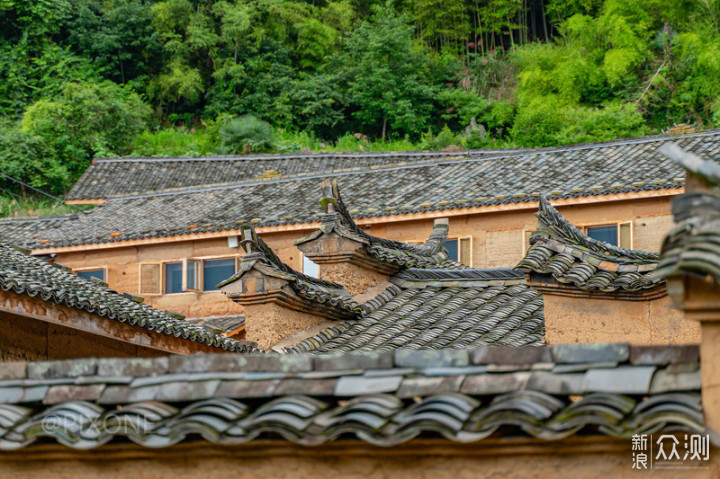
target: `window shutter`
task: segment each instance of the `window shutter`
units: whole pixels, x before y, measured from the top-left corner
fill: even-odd
[[[160,294],[161,286],[161,271],[159,263],[145,263],[140,265],[140,294]]]
[[[627,222],[625,223],[620,223],[618,235],[619,235],[619,243],[620,247],[627,249],[632,249],[632,222]]]
[[[471,244],[472,246],[471,238],[460,238],[460,255],[459,262],[467,266],[472,266],[472,249]]]

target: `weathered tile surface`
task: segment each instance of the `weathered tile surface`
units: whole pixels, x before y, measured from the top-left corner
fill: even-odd
[[[7,221],[0,225],[0,240],[29,242],[38,247],[105,242],[186,234],[188,225],[198,225],[194,232],[234,230],[240,220],[258,219],[257,226],[265,226],[318,221],[319,213],[315,208],[315,194],[320,178],[337,178],[342,187],[346,201],[357,210],[356,217],[394,215],[443,209],[525,202],[535,193],[554,193],[552,199],[674,188],[684,185],[682,169],[657,153],[658,147],[669,139],[663,136],[575,146],[501,152],[462,152],[440,156],[426,152],[402,154],[386,153],[378,156],[403,157],[407,165],[397,165],[398,160],[368,160],[364,163],[351,155],[345,162],[354,165],[355,171],[333,171],[343,155],[325,155],[319,164],[314,156],[296,163],[297,155],[287,157],[273,168],[263,161],[239,161],[244,167],[233,167],[237,162],[225,160],[160,161],[154,158],[143,161],[122,160],[98,162],[89,169],[73,194],[78,197],[99,195],[103,198],[119,195],[139,195],[113,198],[90,212],[60,221],[53,228]],[[677,142],[695,152],[714,151],[720,141],[717,130],[675,138]],[[287,178],[256,181],[258,169],[275,169]],[[150,173],[155,167],[168,169],[158,184],[140,186],[136,180],[146,181],[156,176]],[[79,192],[95,182],[99,191]],[[34,240],[26,232],[32,228],[41,235]],[[208,177],[212,184],[228,183],[220,186],[207,186]],[[185,187],[185,191],[161,191]],[[468,183],[468,177],[483,180]],[[268,202],[267,198],[283,198]]]

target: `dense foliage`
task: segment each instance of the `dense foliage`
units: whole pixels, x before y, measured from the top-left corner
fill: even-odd
[[[543,146],[606,140],[657,132],[682,122],[705,128],[720,125],[720,0],[393,0],[119,0],[0,0],[0,167],[4,173],[56,194],[67,190],[93,157],[119,155],[180,155],[330,149],[355,150],[462,147]],[[17,195],[19,187],[0,179],[0,187]]]

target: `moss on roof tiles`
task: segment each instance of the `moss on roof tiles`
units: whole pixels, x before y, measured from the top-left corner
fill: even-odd
[[[676,180],[684,174],[682,168],[655,152],[656,148],[666,142],[668,137],[654,137],[589,145],[493,153],[485,156],[471,151],[455,161],[441,155],[402,166],[336,173],[315,170],[313,174],[251,183],[238,183],[232,179],[219,186],[208,186],[203,182],[185,186],[185,190],[171,191],[158,186],[157,192],[149,195],[144,191],[132,191],[133,196],[117,197],[81,216],[79,220],[47,231],[42,244],[28,236],[16,235],[23,245],[40,248],[108,242],[185,234],[187,224],[212,224],[193,230],[198,233],[230,230],[236,221],[260,218],[259,227],[319,221],[319,215],[314,206],[314,188],[320,178],[336,178],[343,186],[343,195],[363,216],[402,215],[436,208],[439,201],[451,202],[446,208],[455,208],[526,202],[528,197],[514,197],[522,193],[551,192],[558,198],[659,190],[682,186]],[[91,181],[96,170],[98,183],[102,188],[127,184],[131,190],[132,178],[151,176],[156,165],[163,165],[179,175],[188,168],[203,168],[227,162],[229,172],[242,170],[230,161],[200,160],[117,160],[96,162],[78,184]],[[716,150],[720,144],[720,131],[715,131],[679,137],[677,143],[699,154]],[[0,221],[0,240],[7,241],[12,227]],[[417,205],[413,210],[384,211],[385,206]],[[212,171],[212,183],[216,184],[223,173]],[[569,193],[568,186],[586,189],[583,193]],[[303,161],[301,154],[281,161]],[[473,197],[471,202],[460,205],[454,202]],[[109,234],[116,231],[123,232],[118,238],[110,238]],[[625,186],[617,190],[609,186],[621,183]],[[119,177],[111,176],[117,166]],[[332,155],[327,155],[328,161],[334,161]],[[631,186],[642,181],[644,186]]]
[[[342,323],[304,341],[290,351],[319,353],[406,349],[458,349],[481,345],[537,346],[542,344],[545,330],[542,298],[540,294],[527,286],[519,273],[512,270],[433,270],[411,269],[392,277],[393,284],[365,305],[368,311],[357,321]]]

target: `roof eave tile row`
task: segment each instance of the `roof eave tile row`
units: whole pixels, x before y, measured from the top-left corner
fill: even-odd
[[[476,441],[510,428],[540,439],[559,439],[584,430],[620,437],[666,430],[705,432],[699,400],[700,378],[697,347],[633,347],[623,343],[598,345],[565,345],[543,348],[478,348],[470,350],[406,351],[338,355],[215,355],[179,356],[144,359],[96,359],[0,365],[0,425],[0,449],[15,449],[27,446],[43,434],[75,448],[94,448],[119,435],[145,446],[171,445],[197,432],[207,441],[224,444],[245,443],[271,432],[298,444],[315,445],[350,435],[375,445],[397,445],[421,434],[439,433],[451,441]],[[115,422],[139,427],[108,430],[96,426]],[[39,424],[57,425],[38,434]]]

